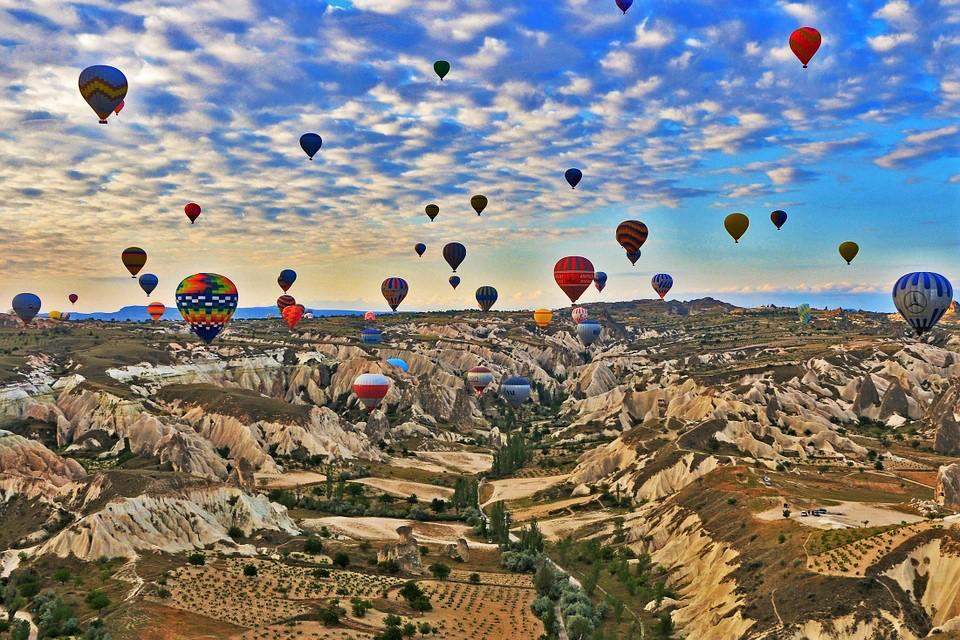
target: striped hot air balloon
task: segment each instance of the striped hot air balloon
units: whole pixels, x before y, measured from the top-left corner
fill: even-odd
[[[624,249],[628,257],[632,264],[636,263],[640,256],[640,249],[646,241],[649,233],[648,227],[643,222],[634,220],[628,220],[620,223],[617,228],[616,233],[616,240]]]
[[[391,382],[389,378],[379,373],[365,373],[356,377],[351,389],[361,403],[365,406],[368,411],[372,411],[379,406],[389,390]]]
[[[407,283],[403,278],[395,277],[388,277],[383,282],[381,286],[381,291],[383,296],[393,311],[395,311],[405,298],[409,291],[409,287]]]
[[[158,322],[163,316],[165,312],[166,308],[164,304],[159,302],[151,302],[147,308],[147,312],[150,316],[154,323]]]
[[[594,277],[594,283],[596,287],[598,292],[602,293],[603,289],[605,288],[608,277],[606,273],[597,271]]]
[[[673,278],[668,274],[659,273],[654,275],[651,281],[652,287],[662,300],[672,287],[673,285]]]
[[[286,307],[296,304],[296,301],[294,297],[288,294],[283,294],[277,298],[276,304],[281,314]]]
[[[456,272],[457,268],[462,264],[466,256],[466,249],[464,245],[458,242],[452,242],[445,245],[442,252],[444,258],[454,272]]]
[[[136,247],[129,247],[122,251],[121,258],[122,262],[134,279],[145,264],[147,259],[147,254],[142,248]]]
[[[595,274],[593,265],[587,258],[579,256],[569,256],[560,259],[555,265],[554,270],[555,281],[569,298],[571,303],[575,303],[579,298],[593,282]]]
[[[948,309],[953,299],[952,285],[947,278],[937,273],[929,272],[911,272],[898,279],[893,288],[892,294],[895,305],[899,312],[916,332],[919,337],[932,329]]]
[[[500,389],[503,395],[512,406],[517,407],[523,404],[531,396],[531,386],[530,382],[527,378],[518,376],[511,376],[501,384]]]
[[[382,342],[382,333],[379,329],[373,328],[366,328],[361,331],[361,343],[370,345],[379,344]]]
[[[536,310],[533,315],[534,321],[540,329],[545,329],[549,327],[553,317],[553,313],[551,310],[542,308]]]
[[[475,294],[477,302],[482,311],[487,312],[491,309],[498,299],[498,292],[493,286],[482,286],[477,289]]]
[[[101,124],[107,124],[107,118],[112,114],[120,112],[117,108],[123,102],[128,90],[128,85],[126,77],[119,69],[105,65],[96,65],[85,68],[80,74],[78,84],[81,95],[88,104],[97,115]]]
[[[175,295],[178,309],[184,319],[198,336],[208,344],[220,334],[230,321],[238,305],[238,291],[233,282],[224,276],[211,273],[199,273],[187,277],[179,284]]]
[[[583,344],[588,347],[594,343],[600,336],[601,332],[601,325],[595,320],[588,319],[577,325],[577,333]]]
[[[579,324],[586,320],[589,316],[589,313],[587,309],[583,307],[574,307],[571,312],[571,316],[573,320],[576,324]]]
[[[487,386],[493,382],[494,376],[489,368],[482,366],[477,366],[470,369],[466,375],[468,383],[475,392],[479,398]]]

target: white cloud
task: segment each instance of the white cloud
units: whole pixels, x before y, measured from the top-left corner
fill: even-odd
[[[632,55],[627,51],[620,49],[613,49],[601,61],[601,67],[605,70],[611,73],[622,75],[631,74],[634,70],[634,60]]]
[[[649,18],[645,18],[636,28],[635,32],[636,36],[633,45],[639,48],[645,48],[658,49],[663,47],[672,42],[674,36],[670,25],[665,23],[655,23],[652,28],[648,29],[647,26]]]
[[[902,45],[911,43],[916,40],[916,36],[911,33],[898,33],[894,34],[885,34],[867,38],[868,45],[875,51],[879,53],[887,53]]]
[[[906,0],[891,0],[874,13],[873,17],[884,20],[896,26],[904,29],[915,26],[917,21],[911,6]]]
[[[797,172],[793,167],[780,167],[766,171],[766,174],[774,185],[781,185],[790,184],[796,180]]]
[[[953,125],[936,129],[914,133],[907,136],[901,144],[892,151],[878,158],[874,162],[881,167],[891,169],[910,162],[919,161],[925,158],[955,147],[960,136],[960,125]]]
[[[497,66],[509,52],[507,44],[502,40],[488,36],[484,40],[483,44],[476,54],[467,57],[463,59],[464,64],[470,68],[479,69],[487,69]]]
[[[586,77],[573,74],[568,74],[569,78],[569,83],[559,89],[559,93],[563,95],[580,96],[588,95],[592,91],[593,85],[592,81]]]
[[[398,14],[414,6],[416,0],[352,0],[352,4],[356,9],[391,15]]]
[[[808,24],[816,22],[818,18],[818,14],[816,9],[811,3],[793,2],[787,2],[780,0],[777,5],[786,13],[797,20]]]

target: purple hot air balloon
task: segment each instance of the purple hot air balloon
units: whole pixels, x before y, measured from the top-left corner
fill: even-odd
[[[625,14],[632,5],[634,0],[616,0],[616,4],[622,11]]]

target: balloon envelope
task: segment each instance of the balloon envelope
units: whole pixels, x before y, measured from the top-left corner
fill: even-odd
[[[810,323],[812,321],[812,317],[811,306],[808,304],[800,304],[797,308],[798,316],[801,323],[805,325]]]
[[[470,369],[467,373],[467,380],[469,385],[475,392],[478,397],[482,394],[485,388],[494,381],[494,376],[489,368],[482,366],[477,366]]]
[[[555,265],[554,270],[555,281],[569,298],[571,303],[575,303],[579,298],[593,282],[595,273],[593,265],[587,258],[580,256],[569,256],[560,259]]]
[[[460,285],[461,279],[458,275],[453,275],[449,277],[448,281],[452,288],[455,289]]]
[[[297,273],[291,269],[285,269],[280,272],[277,280],[278,284],[284,292],[287,292],[297,279]]]
[[[850,264],[854,258],[858,255],[859,247],[857,243],[849,241],[847,241],[840,244],[838,248],[840,254],[843,259],[846,260],[847,264]]]
[[[303,150],[312,161],[317,152],[322,148],[322,137],[315,133],[304,133],[300,138],[300,145]]]
[[[420,256],[424,255],[425,252],[427,248],[425,244],[423,243],[417,243],[415,246],[415,252]]]
[[[158,285],[158,278],[155,274],[147,273],[140,276],[139,280],[139,284],[142,290],[149,296]]]
[[[464,245],[458,242],[452,242],[445,245],[442,252],[444,258],[453,271],[456,272],[457,268],[462,264],[466,256],[466,249]]]
[[[299,324],[306,311],[304,306],[300,304],[293,304],[285,307],[281,312],[282,319],[291,331]]]
[[[553,313],[551,310],[542,308],[536,310],[533,315],[535,324],[541,329],[546,329],[551,323],[553,317]]]
[[[78,300],[79,298],[77,294],[73,293],[69,294],[68,298],[71,303],[71,304],[75,304]]]
[[[665,296],[673,286],[673,278],[668,274],[661,274],[663,273],[654,275],[651,281],[652,286],[655,292],[659,295],[662,300]]]
[[[368,322],[372,322],[376,320],[376,313],[372,311],[369,311],[364,314],[364,320]]]
[[[166,308],[164,304],[159,302],[153,302],[148,305],[147,309],[147,313],[152,317],[153,322],[157,322],[161,319],[165,312]]]
[[[439,206],[435,204],[428,204],[425,208],[425,212],[428,217],[432,221],[436,218],[440,211]]]
[[[176,297],[177,307],[184,319],[198,336],[208,344],[214,340],[229,323],[238,305],[238,291],[233,282],[224,276],[211,273],[199,273],[187,277],[177,286]]]
[[[403,359],[394,357],[395,358],[389,358],[385,361],[390,365],[400,369],[404,372],[409,372],[409,366]]]
[[[583,176],[582,171],[576,168],[569,168],[565,173],[565,178],[568,183],[574,190],[581,181]]]
[[[361,342],[364,344],[380,344],[382,341],[382,333],[379,329],[373,328],[366,328],[361,331]]]
[[[586,320],[589,316],[589,313],[587,309],[583,307],[574,307],[571,312],[571,316],[573,320],[576,324],[579,324]]]
[[[724,224],[726,230],[737,243],[747,230],[749,225],[749,219],[744,213],[730,213],[725,219]]]
[[[502,383],[500,387],[502,393],[507,400],[512,406],[517,407],[523,404],[531,396],[531,386],[530,382],[527,378],[518,376],[511,376]]]
[[[192,225],[196,220],[200,215],[201,213],[201,208],[197,203],[189,202],[184,208],[185,215],[190,219]]]
[[[279,296],[276,301],[278,309],[281,313],[287,307],[296,304],[296,300],[292,295],[284,294]]]
[[[485,312],[490,310],[498,299],[498,292],[493,286],[482,286],[476,290],[475,296],[479,306]]]
[[[606,273],[597,271],[594,277],[594,283],[598,291],[602,293],[603,289],[605,288],[606,284],[608,278]]]
[[[433,67],[435,72],[442,81],[450,71],[451,67],[450,62],[443,60],[439,60],[434,63]]]
[[[633,5],[634,0],[616,0],[616,4],[621,10],[625,15],[628,9]]]
[[[142,248],[136,247],[129,247],[122,251],[121,258],[122,262],[130,273],[132,277],[136,277],[137,273],[143,268],[147,259],[147,254]]]
[[[488,205],[488,199],[483,195],[474,195],[471,199],[471,205],[479,217]]]
[[[80,92],[83,98],[98,116],[101,124],[106,124],[108,118],[124,100],[128,89],[127,79],[121,71],[113,67],[104,65],[89,66],[81,72],[78,83]]]
[[[588,319],[578,324],[576,329],[578,336],[585,346],[590,346],[599,338],[601,331],[601,326],[597,321]]]
[[[356,377],[352,386],[352,390],[362,404],[370,411],[378,407],[389,390],[391,382],[387,377],[381,374],[369,373],[365,373]]]
[[[777,210],[772,212],[770,216],[771,220],[778,230],[782,228],[783,224],[787,221],[787,213],[782,210]]]
[[[953,299],[952,285],[943,275],[931,272],[913,272],[904,275],[895,282],[892,293],[895,305],[899,312],[915,331],[920,336],[932,329],[948,309]]]
[[[616,233],[616,240],[624,249],[632,264],[635,264],[640,255],[640,250],[647,239],[649,232],[648,228],[643,222],[634,220],[628,220],[620,223],[617,228]]]
[[[393,311],[395,311],[405,298],[409,291],[409,287],[407,283],[404,279],[397,277],[389,277],[382,282],[381,291],[383,296]]]
[[[791,35],[789,39],[789,44],[791,49],[798,59],[803,63],[803,67],[807,68],[808,64],[818,50],[821,45],[822,39],[821,34],[813,27],[806,26],[796,29]]]
[[[25,324],[29,324],[32,320],[39,313],[41,306],[41,301],[39,297],[32,293],[19,293],[12,299],[12,306],[15,313]]]

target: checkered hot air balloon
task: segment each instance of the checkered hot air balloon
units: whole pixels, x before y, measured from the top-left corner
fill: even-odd
[[[569,256],[560,259],[555,265],[554,270],[555,281],[569,298],[571,303],[575,303],[579,298],[593,282],[595,274],[593,265],[587,258],[580,256]]]
[[[197,273],[184,279],[177,288],[175,297],[178,309],[184,319],[198,336],[208,344],[214,340],[229,323],[238,305],[238,292],[234,283],[224,276],[211,273]]]

